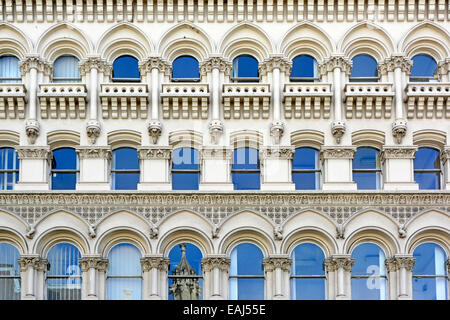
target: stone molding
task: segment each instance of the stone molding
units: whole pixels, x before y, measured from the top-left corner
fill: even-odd
[[[20,160],[23,159],[48,159],[50,151],[50,147],[46,146],[15,146],[15,149],[17,153],[17,155]]]
[[[320,151],[320,158],[323,159],[353,159],[354,155],[356,151],[356,147],[352,146],[344,146],[340,147],[322,147]]]
[[[233,153],[233,149],[231,148],[225,147],[221,147],[217,146],[219,147],[205,147],[201,149],[201,152],[200,156],[201,160],[211,159],[222,160],[231,160]]]
[[[140,259],[143,272],[148,272],[155,268],[159,271],[167,272],[170,264],[170,259],[162,256],[146,256]]]
[[[164,75],[170,76],[171,74],[172,66],[164,59],[160,57],[154,56],[148,58],[139,64],[139,68],[141,75],[141,76],[145,76],[147,73],[151,73],[154,68],[158,69],[158,71],[164,73]]]
[[[282,271],[289,272],[291,268],[292,263],[292,259],[287,256],[277,256],[273,255],[263,259],[263,265],[265,272],[268,272],[273,271],[278,268],[282,268]]]
[[[45,61],[40,57],[37,55],[27,55],[24,59],[19,62],[19,69],[22,75],[26,74],[27,73],[33,68],[34,68],[39,72],[43,72],[44,74],[49,76],[52,75],[52,69],[53,71],[52,65]]]
[[[264,60],[258,67],[260,76],[263,76],[277,68],[280,69],[280,72],[284,72],[289,75],[291,71],[292,67],[292,62],[288,60],[288,59],[281,55],[272,55],[272,56]]]
[[[112,72],[112,65],[110,64],[105,60],[97,56],[90,56],[84,59],[83,59],[79,62],[79,66],[80,76],[84,76],[92,71],[90,70],[95,69],[99,70],[97,71],[106,75],[110,75]]]
[[[293,157],[295,151],[294,147],[287,146],[283,146],[277,147],[279,146],[274,146],[272,147],[265,147],[262,151],[262,159],[274,159],[291,160]]]
[[[399,55],[392,55],[392,56],[385,59],[384,62],[378,65],[378,74],[381,75],[389,73],[387,72],[392,72],[397,68],[401,68],[401,71],[409,75],[411,71],[412,65],[413,64],[411,60],[407,57],[401,54],[397,54]]]
[[[208,58],[201,63],[199,68],[201,77],[202,76],[204,76],[208,73],[212,72],[213,69],[219,69],[219,73],[220,72],[225,74],[225,76],[230,76],[232,71],[232,63],[229,61],[219,56],[213,56]]]
[[[385,260],[385,265],[388,272],[395,272],[401,269],[401,268],[405,268],[407,271],[412,272],[416,260],[415,258],[411,256],[401,255],[397,255],[393,257]]]
[[[99,256],[85,256],[81,258],[78,261],[80,265],[82,272],[88,271],[89,269],[93,268],[98,271],[106,272],[109,266],[109,262],[108,259],[103,258]]]
[[[380,161],[383,162],[387,159],[414,159],[416,151],[417,151],[418,147],[414,146],[403,146],[399,147],[395,146],[384,146],[381,151],[380,157]]]
[[[347,272],[351,272],[353,266],[355,261],[350,255],[333,255],[330,257],[325,259],[324,261],[324,265],[327,272],[332,272],[337,271],[337,270],[342,268]]]
[[[168,146],[167,147],[161,146],[163,147],[144,147],[138,148],[138,156],[140,160],[169,160],[171,159],[172,151],[172,147]]]
[[[352,61],[346,57],[345,57],[341,55],[334,55],[330,57],[325,59],[323,63],[319,65],[319,75],[323,75],[329,72],[333,72],[335,68],[340,68],[341,72],[345,72],[348,76],[351,72],[352,66]]]
[[[76,148],[76,151],[78,155],[80,160],[83,159],[103,159],[110,160],[112,156],[112,154],[111,147],[92,147],[86,146],[88,147],[80,147]]]
[[[208,272],[212,271],[215,267],[219,268],[222,272],[228,272],[231,263],[231,259],[223,255],[209,255],[204,258],[203,258],[201,262],[202,266],[202,270]]]

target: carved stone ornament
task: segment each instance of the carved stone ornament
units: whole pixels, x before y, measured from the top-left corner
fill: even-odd
[[[147,129],[150,136],[154,145],[158,143],[159,136],[160,138],[162,131],[162,124],[157,120],[153,120],[149,122]]]
[[[224,73],[226,77],[230,75],[232,70],[232,66],[231,62],[219,56],[212,56],[202,62],[199,69],[201,74],[199,75],[204,76],[208,73],[212,72],[213,69],[219,69],[219,72]]]
[[[447,270],[447,274],[450,274],[450,258],[449,259],[448,258],[446,262]]]
[[[173,148],[168,146],[166,147],[142,147],[138,149],[138,156],[140,160],[167,160],[171,159],[172,149]]]
[[[203,147],[201,151],[201,159],[208,159],[227,160],[231,160],[232,154],[233,154],[233,150],[231,148],[227,147],[218,146],[216,147]]]
[[[344,122],[342,121],[334,121],[331,125],[331,132],[336,141],[337,144],[340,144],[342,136],[345,134],[346,130],[346,126]]]
[[[395,147],[384,146],[382,149],[380,156],[380,161],[383,162],[387,159],[414,159],[415,154],[418,148],[415,146],[403,146]]]
[[[353,159],[354,155],[356,151],[356,147],[350,146],[344,146],[340,147],[323,147],[321,148],[320,157],[322,159]]]
[[[26,134],[28,138],[30,144],[34,144],[36,140],[40,133],[40,126],[38,121],[33,119],[28,119],[27,121],[26,119],[25,128]]]
[[[159,228],[157,227],[152,227],[150,228],[149,237],[152,239],[157,239],[159,235]]]
[[[221,120],[212,120],[209,124],[208,126],[209,132],[211,136],[211,141],[213,144],[217,144],[221,135],[223,134],[224,126]]]
[[[39,72],[43,72],[46,75],[51,75],[52,73],[52,65],[48,63],[43,60],[37,55],[27,55],[24,59],[19,62],[19,69],[22,75],[24,75],[34,68],[35,69]]]
[[[345,73],[350,75],[352,66],[352,61],[349,59],[343,56],[339,55],[335,55],[325,59],[323,63],[319,65],[319,72],[322,76],[323,75],[329,72],[334,72],[332,71],[336,68],[340,68],[342,72],[346,72]]]
[[[402,239],[406,238],[407,234],[407,230],[406,230],[405,226],[399,226],[398,229],[399,238],[403,238]]]
[[[396,142],[399,144],[403,143],[402,142],[403,137],[406,135],[407,129],[407,121],[402,119],[398,119],[400,120],[396,120],[392,125],[392,133],[394,137]]]
[[[281,225],[276,225],[274,228],[274,236],[275,240],[281,241],[282,239],[283,241],[283,229]]]
[[[50,148],[47,146],[16,146],[15,149],[17,153],[18,158],[21,159],[48,159]]]
[[[33,239],[35,232],[36,232],[35,227],[34,225],[31,225],[27,227],[26,232],[26,237],[31,240],[32,239]]]
[[[111,148],[109,147],[78,147],[77,146],[76,151],[79,157],[79,159],[105,159],[110,160],[112,156]]]
[[[408,272],[412,272],[416,260],[414,257],[410,256],[394,256],[394,257],[387,259],[386,258],[385,264],[387,271],[391,272],[393,271],[394,272],[400,270],[401,268],[405,268]]]
[[[450,158],[450,147],[444,147],[441,151],[440,155],[442,163],[445,164]]]
[[[437,67],[438,73],[439,76],[446,75],[449,73],[450,69],[450,58],[447,58],[439,62]]]
[[[101,131],[101,127],[99,122],[96,120],[90,120],[87,122],[86,129],[87,135],[91,144],[95,144],[97,139],[100,135]]]
[[[292,263],[292,259],[288,257],[282,256],[269,256],[268,258],[264,258],[263,261],[263,265],[265,272],[268,272],[273,271],[278,268],[279,268],[286,272],[290,271],[290,268]]]
[[[92,69],[97,69],[99,73],[104,73],[102,74],[108,75],[112,73],[112,65],[111,65],[105,60],[97,56],[88,56],[87,58],[83,59],[79,62],[79,67],[80,75],[83,76],[91,72]]]
[[[213,256],[211,255],[206,257],[201,260],[202,266],[202,270],[206,271],[207,272],[211,272],[214,268],[218,268],[223,272],[228,272],[231,263],[231,259],[226,257],[226,256],[221,255]]]
[[[336,227],[336,238],[339,239],[345,239],[345,227],[341,224]]]
[[[378,65],[378,74],[383,75],[383,74],[387,74],[388,72],[392,72],[397,68],[401,68],[401,71],[407,74],[409,74],[411,70],[412,66],[412,62],[409,58],[404,56],[405,55],[397,54],[385,59],[384,62]]]
[[[337,256],[331,256],[330,258],[326,258],[324,261],[324,266],[326,271],[329,272],[333,272],[338,270],[339,269],[343,269],[347,272],[351,272],[352,267],[354,264],[355,260],[349,256],[339,255],[335,255]]]
[[[158,271],[167,272],[170,263],[169,259],[162,256],[148,256],[141,258],[141,260],[140,260],[143,272],[148,272],[152,270],[153,269],[157,269]]]
[[[21,272],[26,272],[29,266],[33,267],[31,268],[36,268],[39,264],[40,257],[36,255],[21,255],[18,259],[17,261],[21,269]]]
[[[271,125],[270,129],[270,133],[273,139],[274,143],[275,144],[279,144],[285,130],[284,125],[285,124],[281,121],[274,121]]]
[[[293,157],[295,151],[294,147],[286,146],[285,147],[281,146],[274,146],[272,147],[265,147],[262,151],[262,158],[265,159],[276,159],[291,160]]]
[[[172,274],[179,277],[172,278],[172,284],[169,288],[169,292],[173,294],[174,300],[198,300],[201,293],[201,289],[199,283],[199,277],[194,277],[198,275],[195,270],[189,263],[186,257],[186,243],[179,244],[181,251],[181,259],[177,266],[171,270]]]
[[[108,267],[109,263],[108,259],[103,258],[98,256],[85,256],[79,259],[78,259],[82,272],[85,272],[92,268],[96,269],[94,270],[105,271]]]
[[[275,68],[280,69],[280,72],[283,72],[290,75],[292,67],[292,62],[280,55],[274,55],[262,62],[259,66],[259,74],[262,76],[266,75],[268,72],[272,72]]]

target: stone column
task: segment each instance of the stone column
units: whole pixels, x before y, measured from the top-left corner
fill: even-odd
[[[202,267],[204,279],[203,298],[205,300],[223,300],[228,298],[226,294],[228,286],[228,276],[231,260],[224,255],[209,255],[202,259]]]
[[[143,275],[143,300],[163,300],[167,299],[167,281],[168,267],[171,261],[167,258],[165,258],[161,255],[154,255],[141,258],[141,263]]]
[[[171,190],[170,173],[170,162],[172,150],[171,146],[163,146],[161,147],[142,147],[138,149],[138,154],[140,161],[140,182],[138,185],[138,190]]]
[[[21,300],[37,300],[36,285],[37,280],[36,279],[36,269],[39,268],[41,258],[37,255],[23,255],[17,260],[21,270]]]
[[[97,272],[101,270],[106,270],[108,267],[108,260],[100,257],[101,256],[85,256],[79,259],[79,263],[81,267],[82,275],[82,280],[84,292],[82,292],[82,300],[99,300],[99,291],[100,285],[98,280],[99,276]]]
[[[286,191],[295,190],[295,185],[292,181],[292,160],[295,150],[293,147],[288,147],[275,146],[262,149],[262,164],[261,168],[262,172],[262,177],[261,190],[267,190]]]
[[[203,62],[200,67],[200,73],[202,78],[206,77],[211,80],[211,104],[212,112],[211,110],[212,119],[209,125],[209,130],[211,137],[211,142],[214,144],[218,144],[224,129],[224,125],[221,119],[220,114],[222,83],[221,79],[226,75],[228,76],[231,74],[232,66],[230,62],[222,58],[220,54],[212,54],[208,59]]]
[[[290,299],[290,293],[289,282],[286,283],[286,277],[289,278],[291,264],[293,260],[286,255],[273,255],[263,260],[263,265],[266,276],[266,300],[286,300]]]
[[[79,181],[76,186],[76,190],[110,190],[111,188],[109,178],[109,164],[112,156],[111,147],[78,147],[76,151],[78,155],[80,172]]]
[[[448,190],[450,190],[450,146],[446,146],[445,148],[441,150],[441,160],[443,168],[443,177],[444,175],[443,189]]]
[[[49,176],[49,158],[50,148],[47,146],[16,146],[15,148],[20,162],[19,181],[15,186],[15,190],[49,190],[49,186],[48,182]]]
[[[216,146],[218,147],[204,147],[201,151],[200,159],[201,165],[201,180],[199,186],[199,190],[206,191],[224,191],[233,190],[233,185],[231,181],[231,176],[230,172],[233,150],[229,148]]]
[[[329,275],[328,282],[329,280],[329,288],[334,288],[333,292],[328,291],[329,299],[344,300],[351,300],[351,273],[352,267],[354,263],[354,259],[349,255],[333,255],[329,258],[325,259],[324,263],[326,270]]]
[[[321,147],[320,157],[319,157],[322,163],[323,173],[323,183],[322,190],[357,190],[357,185],[353,182],[352,163],[356,147],[348,146],[344,146],[342,147]]]
[[[322,75],[327,75],[327,79],[333,79],[333,98],[334,116],[334,120],[331,125],[331,132],[336,141],[337,144],[340,144],[344,135],[346,130],[346,126],[342,116],[342,92],[345,84],[343,79],[350,74],[352,65],[351,61],[342,55],[333,55],[322,63],[319,67],[319,73]]]
[[[406,146],[402,147],[384,146],[380,155],[380,159],[383,169],[384,190],[419,190],[418,184],[414,180],[414,155],[417,150],[417,146]]]
[[[415,258],[412,257],[412,255],[400,255],[400,254],[388,259],[387,259],[385,263],[388,274],[388,280],[390,283],[389,287],[390,289],[390,295],[391,299],[404,300],[412,300],[412,272],[415,262]]]

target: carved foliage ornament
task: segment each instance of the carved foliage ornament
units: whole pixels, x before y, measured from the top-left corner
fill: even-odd
[[[401,71],[407,73],[405,74],[409,74],[411,70],[412,66],[412,62],[409,58],[402,55],[394,55],[390,57],[385,59],[384,63],[379,64],[378,67],[378,73],[381,74],[385,74],[388,72],[392,72],[397,68],[401,68]]]
[[[99,257],[83,257],[78,260],[78,261],[81,267],[82,272],[88,271],[89,269],[93,268],[99,271],[101,271],[105,272],[108,268],[109,264],[108,259],[106,259]]]
[[[383,147],[382,151],[380,155],[380,159],[382,162],[386,159],[414,159],[414,156],[417,150],[417,147]]]
[[[269,72],[272,72],[275,68],[280,69],[280,71],[290,75],[292,67],[292,62],[281,56],[272,56],[260,64],[258,68],[259,70],[259,74],[263,76]]]
[[[79,159],[111,159],[112,155],[111,150],[109,147],[103,148],[105,147],[90,147],[84,148],[80,147],[76,149],[77,154],[78,152]]]
[[[289,160],[293,158],[294,152],[294,148],[292,147],[285,147],[279,146],[281,147],[268,147],[263,149],[262,156],[263,159],[278,159]]]
[[[170,75],[171,73],[171,65],[165,60],[159,57],[150,57],[142,62],[139,66],[140,71],[141,75],[144,75],[148,73],[151,73],[152,69],[156,68],[157,69],[161,72],[162,72],[166,75]]]
[[[323,63],[319,65],[319,73],[321,74],[325,74],[328,72],[333,72],[335,68],[340,68],[342,72],[345,72],[346,74],[350,74],[352,66],[352,61],[349,59],[343,56],[332,56],[326,59],[325,59]]]
[[[22,272],[26,271],[28,268],[30,266],[36,270],[39,271],[45,271],[49,265],[47,259],[44,259],[37,256],[22,256],[18,259],[18,263],[20,267]]]
[[[263,263],[264,269],[267,273],[267,271],[272,271],[278,268],[282,269],[284,271],[288,272],[290,269],[292,263],[292,259],[287,257],[269,257],[264,259],[263,258]]]
[[[221,257],[209,257],[203,258],[201,262],[202,264],[202,269],[207,272],[211,272],[214,268],[218,268],[223,272],[228,272],[230,264],[231,264],[231,259],[224,256],[219,256]]]
[[[107,75],[111,74],[112,70],[112,65],[108,64],[105,60],[100,58],[101,57],[89,57],[84,59],[79,62],[79,66],[80,76],[84,76],[88,73],[90,73],[92,69],[96,69],[101,73]]]
[[[139,159],[144,160],[168,160],[171,158],[172,148],[170,147],[144,147],[138,149],[138,153]]]
[[[386,259],[385,264],[386,267],[389,272],[394,271],[394,272],[399,270],[404,267],[407,271],[412,272],[416,259],[413,257],[394,257],[392,258]]]
[[[327,272],[333,272],[338,270],[339,269],[343,269],[347,272],[351,272],[352,266],[353,266],[355,261],[353,258],[349,257],[329,257],[331,258],[326,258],[324,261],[324,265]]]
[[[50,151],[49,147],[32,147],[20,146],[16,146],[15,149],[17,153],[18,158],[21,159],[47,159]]]
[[[225,73],[225,77],[230,75],[232,70],[232,63],[220,57],[210,57],[201,63],[200,68],[200,74],[203,76],[207,74],[208,73],[212,72],[213,69],[219,69],[219,72],[221,72]]]
[[[52,65],[47,62],[46,62],[36,55],[29,55],[19,62],[19,69],[22,75],[26,74],[27,73],[33,68],[40,72],[44,72],[45,75],[51,75],[52,73]]]
[[[352,147],[348,146],[349,147],[322,147],[320,155],[321,159],[353,159],[355,151],[356,151],[356,147]]]
[[[163,257],[155,257],[150,256],[142,258],[141,258],[140,262],[141,262],[142,269],[144,272],[148,272],[152,270],[152,269],[156,269],[160,271],[167,271],[170,263],[170,259]]]

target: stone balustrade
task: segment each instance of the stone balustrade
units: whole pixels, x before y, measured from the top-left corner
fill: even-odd
[[[162,90],[161,94],[163,118],[166,119],[208,119],[209,100],[210,98],[209,85],[202,83],[168,83],[166,84],[162,84]]]
[[[332,98],[331,83],[288,83],[290,84],[285,84],[283,92],[284,100],[284,117],[287,119],[302,119],[300,118],[309,119],[313,118],[316,119],[330,119],[330,111]]]
[[[86,119],[87,89],[85,84],[52,83],[53,84],[43,84],[39,85],[38,97],[40,105],[40,114],[42,119]]]
[[[0,84],[0,119],[24,119],[25,117],[26,89],[25,86],[22,84]]]
[[[99,97],[101,102],[102,114],[102,119],[147,119],[148,113],[148,88],[146,84],[136,83],[108,83],[106,84],[101,84]]]
[[[430,119],[434,118],[439,119],[445,118],[450,119],[450,83],[413,83],[408,83],[405,89],[405,101],[407,104],[407,118],[410,119],[416,118],[421,119],[425,118]]]
[[[269,119],[271,94],[269,84],[253,83],[233,83],[231,84],[224,84],[222,93],[223,103],[223,109],[224,119]]]
[[[347,119],[390,119],[392,115],[393,100],[395,95],[392,83],[347,83],[344,89],[344,93],[345,115]]]

